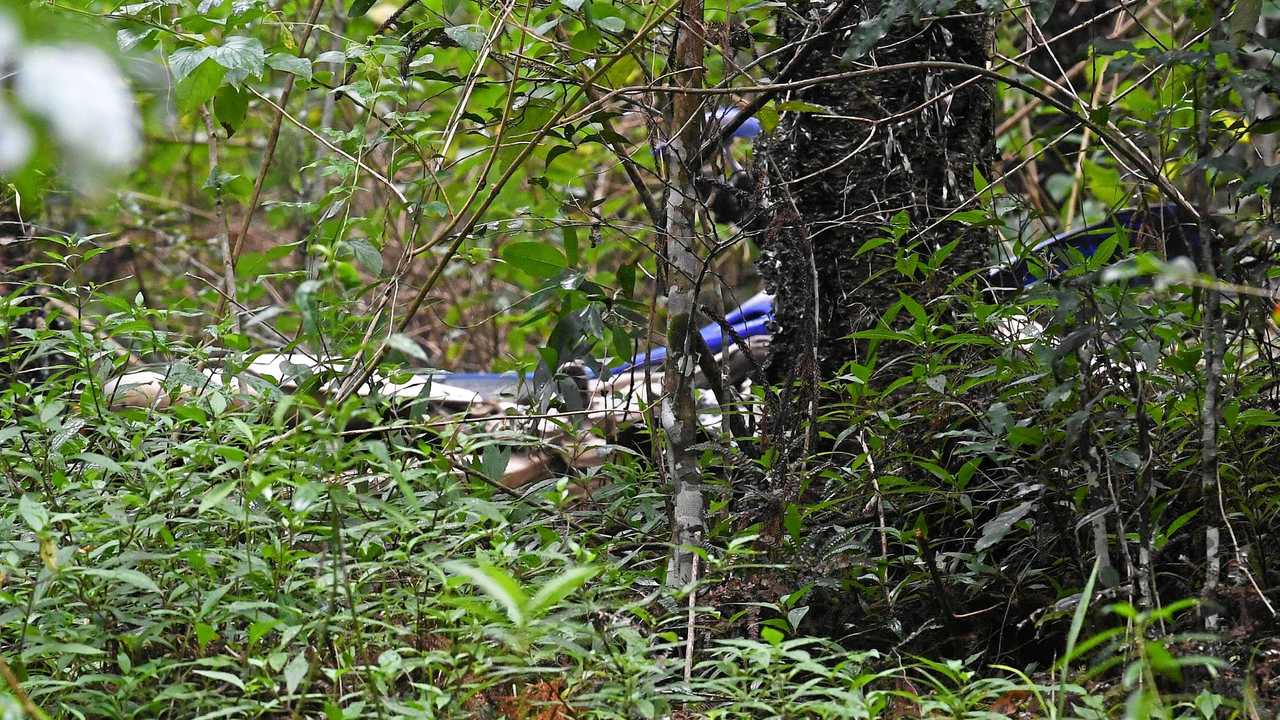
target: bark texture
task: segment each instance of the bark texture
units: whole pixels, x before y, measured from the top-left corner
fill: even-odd
[[[698,155],[703,136],[703,109],[698,95],[676,93],[673,102],[667,155],[670,185],[666,205],[668,352],[663,383],[664,397],[660,406],[660,422],[666,442],[664,459],[673,488],[673,550],[668,572],[668,584],[679,588],[695,579],[693,548],[701,545],[704,528],[704,506],[701,473],[693,447],[697,440],[698,418],[693,392],[693,377],[699,365],[691,335],[697,332],[698,305],[706,251],[697,229],[698,194],[694,185],[701,165]],[[680,27],[674,54],[673,78],[676,85],[683,88],[700,88],[704,82],[702,66],[705,47],[702,0],[683,0],[679,15]]]
[[[911,69],[857,81],[819,84],[782,98],[828,109],[824,112],[784,112],[780,126],[759,152],[766,197],[773,219],[763,238],[762,273],[776,296],[777,326],[766,370],[771,381],[784,389],[771,424],[775,433],[804,424],[806,404],[792,393],[810,395],[813,382],[833,376],[847,360],[858,359],[859,345],[846,336],[873,326],[904,292],[923,304],[943,293],[956,277],[985,263],[989,249],[986,232],[942,219],[968,202],[975,193],[975,169],[987,177],[993,146],[993,91],[989,84],[957,72]],[[865,2],[847,17],[840,31],[811,56],[798,77],[817,77],[864,66],[939,60],[987,66],[992,38],[991,20],[961,3],[959,16],[920,23],[901,21],[865,55],[849,58],[851,46],[859,41],[858,25],[880,11],[878,2]],[[953,241],[958,241],[942,272],[911,277],[895,269],[895,254],[913,243],[922,260]],[[779,28],[785,42],[801,42],[827,5],[808,0],[794,4]],[[860,254],[865,241],[884,236],[894,218],[910,220],[897,241]]]

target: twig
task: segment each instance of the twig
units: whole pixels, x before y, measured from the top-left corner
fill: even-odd
[[[79,324],[100,340],[114,347],[119,355],[124,356],[128,366],[136,366],[142,363],[140,359],[111,336],[103,332],[91,321],[85,319],[77,308],[63,300],[56,298],[45,298],[45,302],[74,317]]]
[[[276,150],[283,122],[283,112],[277,112],[274,117],[255,181],[249,204],[247,208],[238,233],[231,242],[231,262],[233,267],[243,249],[256,209],[259,205],[263,186]],[[300,57],[304,51],[324,0],[313,0],[300,42],[298,44]],[[295,83],[295,76],[291,73],[287,73],[280,93],[279,108],[286,107]],[[220,317],[225,309],[225,300],[220,298],[215,313],[215,317]]]
[[[16,676],[4,658],[0,655],[0,673],[4,678],[7,686],[28,715],[41,720],[46,720],[49,716],[38,707],[34,703],[23,689]]]
[[[1001,136],[1019,122],[1040,107],[1043,101],[1033,98],[1007,118],[1000,123],[995,132],[996,137]],[[1109,39],[1119,38],[1136,24],[1134,18],[1143,19],[1159,6],[1159,2],[1148,2],[1131,17],[1127,16],[1117,20],[1120,24],[1118,28],[1108,35]],[[1081,73],[1088,65],[1088,58],[1077,62],[1061,77],[1060,81],[1069,81]],[[1119,5],[1104,13],[1109,15],[1122,9],[1124,5]],[[1051,85],[1049,92],[1051,94],[1056,91]],[[1060,34],[1048,42],[1055,40],[1063,35]],[[1095,21],[1102,16],[1092,18],[1091,22]]]
[[[878,475],[874,459],[866,441],[865,431],[859,433],[858,438],[867,460],[875,496],[874,500],[878,517],[881,553],[881,559],[887,566],[888,556],[887,524],[884,509],[882,492],[878,482]],[[893,602],[887,584],[881,583],[888,607],[892,610]]]
[[[691,566],[691,586],[688,597],[688,609],[686,629],[684,676],[686,685],[691,685],[696,634],[696,604],[698,573],[699,567],[697,554],[695,552]]]
[[[1200,212],[1142,151],[1108,119],[1103,126],[1083,113],[1076,111],[1073,106],[1022,80],[1002,75],[991,69],[957,62],[922,60],[842,72],[789,82],[732,88],[690,88],[684,89],[669,85],[639,85],[620,88],[606,95],[601,101],[628,94],[661,92],[704,95],[749,94],[801,89],[828,83],[845,81],[907,71],[931,69],[945,71],[965,72],[999,82],[1039,98],[1088,128],[1111,145],[1115,156],[1133,163],[1142,171],[1138,174],[1160,189],[1162,193],[1192,217],[1200,217]],[[1046,82],[1053,82],[1020,62],[1015,67]],[[564,122],[589,115],[596,110],[593,103]],[[555,118],[555,123],[561,122],[562,115]],[[1007,64],[1013,59],[1005,58]]]
[[[219,152],[218,137],[214,127],[211,113],[206,105],[200,108],[207,130],[209,159],[211,176],[210,181],[213,186],[216,214],[222,228],[220,241],[223,266],[224,291],[232,304],[238,305],[236,298],[237,291],[235,273],[235,264],[232,253],[229,222],[227,218],[219,161]],[[233,313],[233,326],[237,333],[240,329],[240,313]],[[220,318],[224,305],[220,299],[216,316]]]
[[[820,44],[820,40],[828,36],[852,9],[861,4],[855,0],[842,0],[822,21],[813,35],[800,45],[778,73],[776,81],[780,83],[787,81],[798,72]],[[774,97],[777,91],[763,93],[755,97],[732,118],[721,127],[718,137],[711,142],[702,145],[698,156],[700,163],[704,162],[714,154],[748,119],[752,117]]]
[[[444,269],[456,254],[467,237],[513,176],[542,140],[559,124],[580,95],[567,101],[534,135],[516,157],[512,159],[505,171],[491,186],[488,194],[474,212],[468,212],[475,194],[454,214],[449,222],[440,227],[426,244],[411,253],[415,256],[436,246],[452,235],[453,241],[438,261],[430,276],[416,294],[399,326],[401,332],[408,325],[443,273]],[[592,82],[606,73],[618,62],[659,23],[675,10],[678,4],[673,4],[653,14],[649,20],[619,52],[596,68],[587,81]],[[370,359],[340,393],[340,402],[348,398],[372,375],[389,348],[384,341]]]
[[[278,104],[254,88],[248,87],[250,92],[273,108],[297,127],[302,130],[331,151],[354,163],[359,167],[369,173],[380,183],[389,189],[402,204],[408,205],[409,201],[399,189],[391,181],[362,161],[351,155],[326,139],[314,130],[294,117]]]
[[[652,222],[657,226],[662,226],[663,218],[659,209],[643,180],[636,163],[626,151],[609,132],[604,135],[608,146],[619,160],[630,182],[643,203]],[[589,99],[593,101],[599,99],[599,94],[595,89],[593,84],[588,83],[582,85]],[[612,129],[608,120],[604,120],[603,123],[607,131]]]

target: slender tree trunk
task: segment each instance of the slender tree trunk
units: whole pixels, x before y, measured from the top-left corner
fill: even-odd
[[[701,544],[704,530],[704,502],[698,456],[691,450],[697,439],[698,421],[692,381],[698,367],[692,335],[696,333],[702,272],[707,252],[697,231],[698,201],[694,183],[700,168],[698,153],[703,139],[704,113],[699,95],[677,93],[673,101],[668,143],[666,148],[669,179],[666,207],[668,350],[663,385],[664,394],[660,409],[660,422],[666,441],[666,461],[673,488],[673,550],[668,572],[668,585],[680,587],[694,580],[694,549]],[[683,0],[679,13],[679,25],[671,74],[674,84],[682,88],[700,88],[703,84],[703,63],[705,43],[702,0]]]

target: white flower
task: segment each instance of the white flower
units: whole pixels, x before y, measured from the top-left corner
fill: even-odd
[[[0,66],[4,65],[9,58],[16,54],[20,41],[19,29],[9,15],[0,12]]]
[[[80,170],[117,170],[127,168],[137,156],[140,145],[134,101],[129,89],[111,59],[101,51],[88,45],[67,44],[55,46],[40,46],[27,49],[20,56],[15,86],[17,97],[29,110],[40,115],[47,121],[69,164]]]
[[[32,149],[32,139],[30,131],[15,114],[10,111],[6,105],[0,102],[0,174],[10,172],[21,168],[28,158]]]

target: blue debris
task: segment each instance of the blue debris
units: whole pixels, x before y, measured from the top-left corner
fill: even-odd
[[[753,116],[746,119],[734,132],[732,138],[754,139],[761,133],[762,127],[759,119]],[[720,126],[727,126],[735,120],[741,112],[739,108],[731,106],[726,106],[718,109],[715,113],[714,118]]]
[[[739,338],[745,339],[770,333],[769,324],[773,317],[773,296],[766,293],[759,293],[740,305],[732,312],[726,315],[725,320]],[[665,361],[667,348],[657,347],[637,355],[630,361],[608,371],[605,376],[610,377],[630,371],[658,365]],[[718,353],[734,341],[733,334],[725,334],[720,324],[712,323],[701,328],[700,332],[712,353]]]
[[[1067,268],[1070,259],[1061,251],[1072,248],[1086,258],[1093,257],[1103,242],[1122,229],[1140,246],[1145,238],[1159,238],[1167,258],[1187,257],[1196,263],[1199,258],[1199,243],[1198,224],[1183,214],[1176,206],[1170,204],[1146,208],[1119,210],[1104,222],[1051,236],[1030,249],[1029,256],[1038,256],[1057,251],[1048,278]],[[1035,274],[1026,257],[991,272],[992,276],[1003,276],[1017,287],[1027,288],[1046,278]]]
[[[1199,245],[1198,224],[1187,219],[1173,204],[1149,208],[1120,210],[1104,222],[1052,236],[1032,247],[1028,254],[1037,256],[1057,250],[1071,248],[1090,258],[1104,241],[1123,228],[1137,242],[1146,237],[1159,237],[1168,258],[1185,256],[1198,261]],[[743,339],[769,334],[773,313],[773,296],[762,292],[742,303],[724,318],[737,336]],[[434,376],[441,382],[473,390],[483,395],[497,394],[497,390],[511,391],[521,385],[522,377],[514,373],[441,373]],[[992,270],[991,276],[1000,276],[1015,289],[1029,287],[1047,278],[1035,274],[1027,258],[1021,258],[1006,266]],[[666,360],[667,348],[657,347],[638,354],[628,361],[603,372],[605,378],[660,365]],[[701,328],[700,333],[713,353],[719,353],[733,341],[733,336],[725,334],[720,324],[712,323]],[[734,135],[753,137],[760,132],[759,122],[752,117]],[[1066,269],[1069,259],[1060,253],[1050,272],[1050,276]],[[737,108],[722,108],[717,115],[722,119],[734,117]],[[532,373],[523,376],[523,383],[532,383]]]

